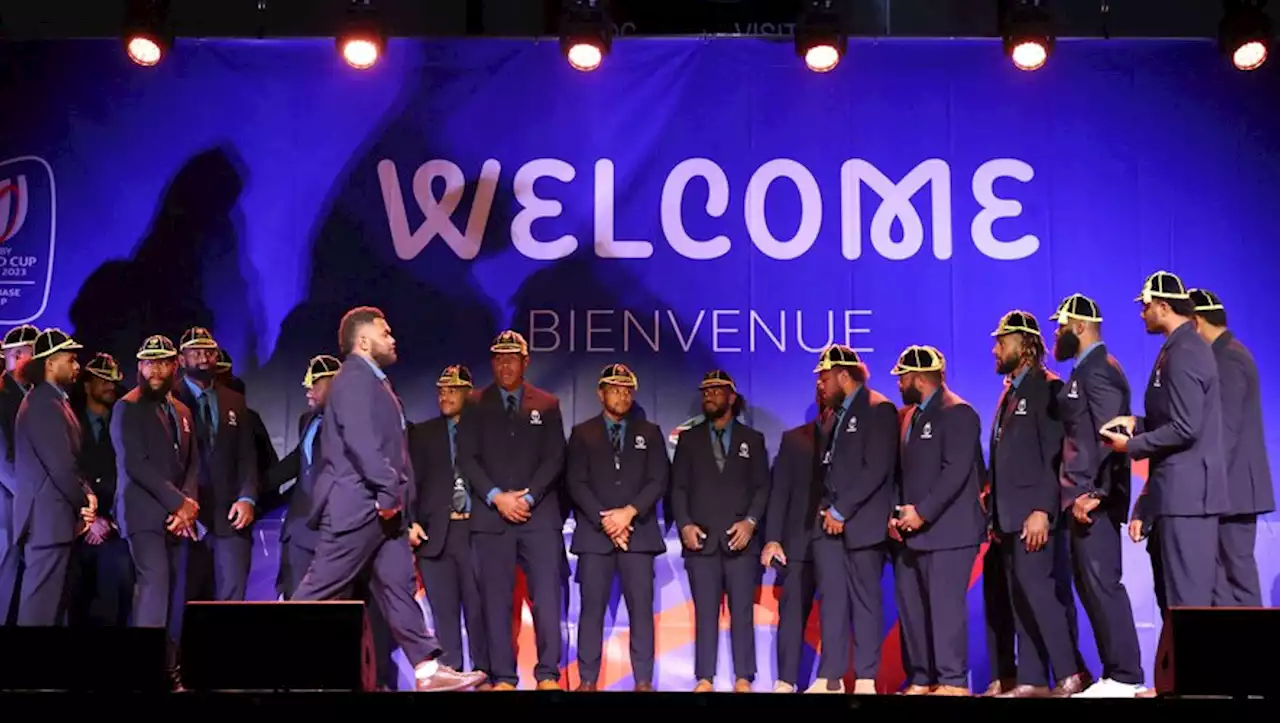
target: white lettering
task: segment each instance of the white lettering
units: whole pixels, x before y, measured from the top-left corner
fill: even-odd
[[[602,159],[597,161],[595,168],[595,250],[598,257],[605,258],[617,258],[638,259],[649,258],[653,253],[653,246],[648,240],[615,240],[615,185],[614,164],[610,160]]]
[[[761,166],[751,178],[746,191],[745,215],[748,232],[755,246],[767,256],[780,260],[790,260],[800,257],[808,251],[816,241],[820,230],[822,214],[821,194],[816,180],[809,170],[794,160],[786,159],[774,159]],[[768,191],[773,181],[785,177],[792,181],[799,192],[801,207],[801,219],[795,235],[789,241],[780,241],[771,234],[765,214],[765,203]]]
[[[376,165],[394,249],[402,260],[414,259],[435,236],[439,235],[460,259],[471,260],[478,255],[494,199],[501,164],[496,159],[488,159],[482,166],[465,233],[454,224],[451,217],[461,201],[466,183],[462,170],[451,161],[436,159],[422,164],[413,175],[413,194],[425,219],[416,231],[410,232],[398,175],[394,161],[385,158]],[[438,199],[434,196],[433,185],[436,179],[444,179],[445,187],[442,197]]]
[[[786,312],[779,312],[779,331],[776,336],[754,310],[750,312],[749,323],[750,335],[749,342],[752,352],[756,350],[756,339],[755,332],[757,323],[774,344],[778,351],[786,352]]]
[[[624,318],[623,339],[624,349],[630,349],[630,335],[629,330],[633,326],[640,335],[649,345],[653,352],[659,351],[659,332],[660,326],[659,313],[656,309],[653,313],[653,320],[652,335],[646,333],[644,329],[640,326],[638,321],[631,311],[624,311]]]
[[[722,346],[720,339],[721,333],[737,333],[739,330],[735,327],[727,327],[721,326],[720,322],[721,316],[736,316],[740,312],[736,310],[714,310],[712,323],[713,331],[712,337],[713,341],[713,351],[718,352],[736,353],[742,351],[740,347],[734,347]]]
[[[929,159],[918,165],[896,184],[864,159],[850,159],[843,164],[841,172],[842,216],[842,249],[846,259],[854,260],[861,256],[862,246],[861,183],[865,183],[883,199],[873,216],[870,227],[872,245],[879,254],[890,260],[904,260],[913,256],[922,249],[924,238],[923,224],[910,199],[927,183],[931,182],[934,257],[944,260],[950,258],[952,252],[951,221],[950,170],[945,161],[938,159]],[[903,235],[901,241],[893,241],[892,224],[895,219],[902,223]]]
[[[1034,179],[1034,170],[1028,163],[1015,159],[993,159],[983,164],[975,173],[972,180],[972,189],[974,197],[982,208],[971,223],[971,234],[975,245],[981,253],[996,260],[1015,260],[1029,257],[1037,251],[1040,243],[1037,235],[1027,234],[1006,243],[994,238],[993,227],[997,219],[1018,217],[1023,210],[1020,201],[996,197],[994,189],[996,179],[1007,177],[1026,183]]]
[[[728,252],[731,244],[727,236],[719,235],[704,241],[695,240],[686,232],[682,216],[682,204],[685,188],[694,177],[702,177],[707,181],[708,193],[704,211],[713,218],[719,218],[728,210],[729,188],[727,176],[717,164],[707,159],[695,158],[683,161],[672,170],[664,184],[661,200],[661,222],[664,233],[673,249],[686,258],[697,260],[708,260],[720,257]]]
[[[511,221],[511,240],[516,249],[530,259],[548,261],[567,257],[577,249],[578,241],[573,235],[566,234],[552,241],[538,241],[531,233],[534,220],[559,217],[564,207],[560,201],[539,198],[534,189],[535,181],[547,176],[565,183],[571,182],[576,176],[575,167],[560,159],[535,159],[522,166],[516,173],[513,186],[516,199],[522,208]]]
[[[558,329],[560,323],[559,314],[551,310],[531,310],[529,317],[529,337],[528,342],[531,350],[539,352],[557,349],[561,342],[561,336]],[[540,333],[549,334],[554,337],[554,342],[549,346],[540,345],[538,341]],[[543,316],[551,317],[551,325],[546,327],[539,326],[538,319]]]
[[[595,346],[593,336],[597,333],[610,333],[608,328],[599,328],[593,323],[596,316],[612,316],[614,312],[611,310],[587,310],[587,317],[586,340],[587,341],[586,350],[588,353],[595,352],[614,352],[615,350],[612,346],[604,347]]]
[[[852,338],[857,334],[870,334],[870,328],[854,326],[854,317],[870,315],[870,311],[860,310],[844,310],[844,345],[852,347],[857,347]]]

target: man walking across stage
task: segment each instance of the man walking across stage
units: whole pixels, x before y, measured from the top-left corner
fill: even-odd
[[[888,520],[889,535],[903,543],[895,559],[895,589],[899,612],[908,685],[904,695],[969,696],[968,646],[966,597],[969,577],[986,525],[979,498],[982,472],[981,423],[976,410],[944,385],[945,359],[937,349],[927,346],[912,346],[903,351],[891,373],[899,378],[899,388],[905,407],[902,417],[901,460],[895,515]]]
[[[1051,319],[1057,323],[1053,356],[1060,362],[1071,360],[1075,363],[1070,377],[1057,393],[1057,403],[1064,428],[1060,479],[1062,489],[1061,504],[1068,527],[1064,541],[1068,544],[1074,581],[1093,629],[1103,667],[1102,678],[1076,697],[1092,698],[1130,698],[1144,692],[1140,650],[1130,600],[1122,580],[1121,529],[1126,525],[1130,494],[1130,465],[1127,456],[1113,452],[1097,431],[1104,421],[1130,412],[1130,390],[1124,372],[1101,339],[1101,313],[1094,300],[1077,293],[1064,300]]]
[[[654,510],[668,486],[669,466],[660,429],[653,423],[630,416],[638,381],[631,369],[622,364],[611,364],[601,371],[597,392],[603,408],[602,413],[575,426],[569,439],[567,485],[576,510],[576,523],[571,550],[578,557],[577,576],[581,592],[581,617],[578,630],[579,691],[596,691],[601,661],[604,620],[615,576],[619,579],[630,622],[631,661],[636,692],[652,691],[654,656],[654,558],[666,549]]]
[[[404,508],[411,500],[412,471],[409,460],[404,411],[382,368],[397,361],[394,338],[382,311],[371,307],[356,307],[343,316],[339,329],[340,347],[346,359],[330,386],[322,434],[321,468],[316,483],[310,525],[321,532],[312,561],[293,598],[298,601],[331,600],[347,594],[356,578],[370,574],[373,593],[396,640],[413,666],[416,689],[423,693],[471,688],[484,680],[484,673],[461,673],[437,661],[442,649],[426,630],[424,617],[414,597],[415,579]]]
[[[1227,327],[1227,313],[1220,299],[1208,290],[1193,289],[1188,292],[1195,309],[1194,321],[1198,334],[1211,345],[1217,364],[1221,389],[1223,424],[1223,451],[1227,466],[1229,509],[1219,522],[1219,566],[1213,604],[1217,607],[1261,607],[1263,603],[1255,552],[1257,516],[1276,509],[1265,439],[1257,366],[1250,352]]]
[[[844,692],[843,677],[847,668],[850,625],[852,621],[855,694],[874,694],[883,634],[883,608],[881,581],[888,551],[885,523],[893,508],[893,479],[897,457],[897,411],[885,396],[866,387],[867,371],[854,350],[846,345],[832,345],[823,352],[814,370],[819,376],[825,405],[834,410],[834,425],[824,440],[820,464],[821,488],[817,526],[813,543],[814,568],[820,600],[822,652],[817,678],[806,693]]]
[[[514,690],[518,682],[512,613],[517,564],[526,575],[537,644],[537,663],[534,671],[538,690],[560,690],[562,566],[565,557],[559,483],[563,471],[566,445],[559,401],[555,396],[526,382],[525,373],[530,362],[527,343],[519,333],[507,329],[496,338],[490,348],[494,383],[475,396],[460,431],[461,472],[471,487],[473,502],[471,524],[473,549],[479,557],[479,574],[494,691]]]

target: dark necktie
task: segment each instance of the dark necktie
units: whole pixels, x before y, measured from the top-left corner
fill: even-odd
[[[206,454],[212,451],[214,442],[213,421],[209,399],[209,392],[207,391],[200,396],[199,405],[198,404],[201,417],[201,423],[202,441],[204,445]]]
[[[514,420],[517,412],[516,399],[514,395],[510,395],[506,397],[506,414],[509,420]]]
[[[911,439],[914,429],[914,427],[919,417],[922,413],[922,409],[917,405],[913,411],[909,421],[904,439],[904,445]]]
[[[93,420],[92,429],[94,436],[95,442],[101,443],[105,432],[105,421],[100,417],[95,417]]]
[[[1003,398],[998,414],[995,431],[995,441],[999,442],[1002,436],[1003,428],[1006,418],[1013,403],[1016,392],[1014,387],[1010,386]]]
[[[724,446],[725,428],[718,428],[714,430],[713,456],[719,471],[723,471],[726,461],[726,456]]]
[[[176,412],[172,405],[165,403],[165,414],[169,423],[171,435],[175,450],[179,448],[181,439],[179,431],[179,427]]]
[[[825,467],[830,465],[834,446],[834,442],[839,432],[840,426],[840,422],[846,409],[842,406],[835,409],[832,418],[832,422],[830,430],[827,435],[824,453],[822,460]]]
[[[612,450],[615,466],[615,470],[620,470],[622,448],[621,447],[621,424],[613,421],[609,426],[609,439]]]
[[[451,461],[454,479],[454,484],[451,502],[452,511],[456,513],[464,513],[468,511],[469,493],[457,465],[456,450],[457,425],[450,425],[449,430]]]

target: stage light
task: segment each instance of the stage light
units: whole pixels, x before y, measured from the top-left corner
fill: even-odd
[[[1219,44],[1222,51],[1230,57],[1234,66],[1241,71],[1255,70],[1265,63],[1269,54],[1272,27],[1270,19],[1265,12],[1266,0],[1224,0],[1224,16],[1219,27]]]
[[[341,30],[336,39],[338,50],[345,62],[354,69],[363,70],[373,67],[382,57],[385,47],[385,38],[381,28],[377,11],[370,0],[350,0]]]
[[[1055,45],[1055,37],[1051,30],[1052,24],[1047,8],[1047,0],[1000,0],[999,5],[1000,16],[999,21],[1004,50],[1017,69],[1028,71],[1034,71],[1044,66]]]
[[[611,49],[613,30],[604,2],[597,0],[566,0],[562,7],[559,31],[561,49],[571,67],[584,72],[597,69]]]
[[[795,27],[795,43],[797,55],[803,58],[807,67],[814,72],[824,73],[833,70],[839,63],[847,48],[847,37],[842,28],[842,20],[838,12],[832,9],[832,0],[808,0]]]
[[[172,44],[172,35],[167,31],[169,6],[168,0],[129,0],[125,7],[122,38],[125,52],[133,62],[144,67],[155,67],[165,56]]]

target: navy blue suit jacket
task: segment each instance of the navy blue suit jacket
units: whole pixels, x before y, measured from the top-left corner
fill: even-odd
[[[0,462],[0,494],[7,493],[11,496],[17,493],[17,480],[15,468],[15,446],[14,427],[18,410],[25,396],[24,390],[12,374],[5,372],[0,378],[0,440],[3,444],[3,457]]]
[[[1217,337],[1212,346],[1219,373],[1222,403],[1224,457],[1227,461],[1228,497],[1228,514],[1236,515],[1269,513],[1275,509],[1274,493],[1266,446],[1257,366],[1250,352],[1229,330]]]
[[[471,523],[474,531],[497,533],[513,527],[542,530],[562,528],[565,518],[561,511],[559,486],[564,472],[566,443],[562,416],[558,400],[554,395],[526,383],[522,388],[520,407],[514,420],[508,420],[500,388],[490,385],[474,395],[467,409],[465,422],[460,426],[458,439],[461,470],[470,485],[473,498]],[[503,519],[487,500],[490,490],[509,491],[527,488],[533,500],[531,518],[521,525],[514,525]]]
[[[917,408],[913,405],[903,409],[901,417],[902,454],[898,483],[898,503],[913,506],[925,523],[918,531],[903,535],[905,544],[913,550],[927,551],[957,549],[979,545],[985,533],[987,524],[980,499],[984,469],[981,445],[981,422],[978,414],[967,402],[947,389],[941,388],[911,426],[910,421]],[[887,527],[888,516],[881,525]]]
[[[326,401],[325,420],[321,427],[320,469],[315,483],[314,502],[308,525],[317,530],[326,514],[332,531],[338,533],[354,530],[374,520],[379,510],[404,509],[409,502],[408,491],[413,475],[407,448],[407,437],[401,403],[389,385],[380,379],[366,360],[354,354],[348,356],[337,375],[332,378]]]
[[[1061,413],[1064,429],[1060,478],[1062,509],[1068,509],[1080,495],[1095,494],[1101,501],[1100,509],[1118,525],[1126,521],[1130,499],[1130,464],[1128,456],[1114,451],[1099,433],[1101,426],[1113,418],[1130,415],[1130,389],[1125,375],[1117,360],[1107,352],[1105,345],[1099,345],[1075,365],[1068,380],[1058,391],[1058,408]]]
[[[1135,517],[1150,520],[1163,516],[1210,516],[1225,514],[1229,508],[1226,465],[1224,454],[1222,401],[1217,364],[1211,347],[1198,336],[1191,323],[1183,323],[1167,338],[1153,368],[1144,398],[1145,416],[1139,417],[1128,446],[1131,459],[1149,459],[1148,485],[1135,510]]]
[[[214,534],[248,536],[252,534],[251,525],[236,531],[228,519],[228,513],[233,503],[242,498],[257,501],[261,486],[253,415],[248,410],[244,396],[220,383],[216,383],[204,393],[215,393],[218,417],[212,449],[207,451],[208,467],[203,473],[208,475],[207,483],[200,488],[200,520]],[[199,406],[186,382],[179,378],[175,385],[175,394],[196,416]]]
[[[817,525],[818,509],[822,494],[821,476],[823,472],[819,459],[817,421],[810,422],[783,432],[777,454],[773,461],[771,485],[764,520],[764,542],[780,542],[789,560],[803,561],[811,560],[811,544]]]
[[[272,466],[268,472],[264,492],[278,493],[281,488],[292,479],[296,481],[281,495],[288,498],[288,504],[280,536],[281,542],[291,543],[307,550],[314,550],[318,541],[318,533],[308,525],[311,516],[316,474],[320,467],[321,451],[323,447],[322,435],[319,429],[313,438],[311,464],[307,462],[302,446],[308,426],[316,416],[316,411],[308,410],[299,417],[299,443],[286,457]]]
[[[1058,471],[1062,449],[1063,427],[1056,405],[1058,393],[1063,384],[1060,378],[1042,367],[1028,370],[1017,389],[1007,380],[997,408],[989,451],[992,488],[989,502],[994,510],[994,522],[999,530],[1006,533],[1019,532],[1027,518],[1035,511],[1045,512],[1053,522],[1061,511],[1061,496]],[[999,411],[1009,398],[1002,419]]]
[[[672,500],[676,522],[679,530],[690,524],[697,524],[707,535],[700,552],[683,548],[683,556],[714,554],[719,551],[729,554],[727,530],[735,523],[750,517],[759,523],[765,512],[769,493],[769,462],[763,434],[739,421],[732,425],[723,472],[717,468],[712,447],[712,436],[706,420],[680,433],[672,466]],[[758,529],[744,552],[758,551],[762,545]]]
[[[177,417],[179,439],[175,445],[173,429],[163,404],[141,394],[141,389],[135,388],[120,398],[113,407],[110,429],[117,465],[117,494],[114,509],[122,537],[138,532],[164,532],[166,520],[171,513],[179,509],[186,498],[197,499],[198,491],[199,458],[194,435],[194,421],[188,408],[173,396],[168,397]]]
[[[411,520],[421,525],[428,539],[414,550],[418,557],[437,558],[443,553],[451,521],[453,491],[455,479],[455,461],[451,455],[447,417],[439,416],[427,421],[413,424],[409,433],[409,447],[415,478],[414,484],[415,500],[411,508]],[[456,434],[460,437],[466,421],[460,418]],[[472,499],[473,510],[476,503]]]
[[[835,491],[835,497],[828,501],[845,522],[843,536],[848,549],[864,548],[884,542],[887,534],[886,522],[893,509],[893,483],[898,451],[898,420],[896,407],[883,395],[864,386],[857,390],[847,411],[831,432],[836,435],[827,479]]]
[[[567,487],[577,513],[571,549],[574,554],[588,553],[607,554],[616,548],[603,530],[600,511],[633,505],[637,510],[628,547],[628,551],[655,553],[664,551],[665,547],[655,511],[657,503],[667,492],[670,466],[661,430],[654,423],[633,418],[626,421],[626,436],[622,441],[620,469],[615,469],[614,458],[602,413],[575,426],[568,443]]]
[[[14,501],[14,527],[16,539],[32,545],[70,544],[75,538],[80,518],[79,510],[87,505],[86,493],[91,490],[79,467],[81,431],[77,418],[63,392],[50,383],[41,383],[32,389],[20,405],[15,422],[15,466],[18,485]]]

